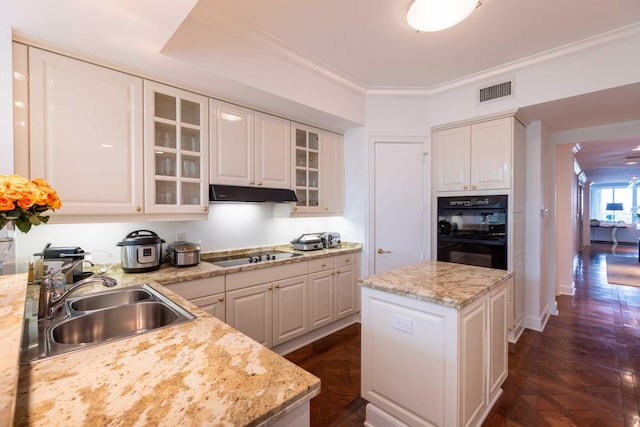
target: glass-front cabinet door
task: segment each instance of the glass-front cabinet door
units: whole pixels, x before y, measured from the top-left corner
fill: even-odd
[[[292,169],[292,180],[298,201],[294,208],[294,212],[321,212],[321,161],[322,131],[319,129],[295,123],[291,124],[292,139],[292,158],[294,161],[294,166]]]
[[[145,213],[204,213],[208,211],[208,101],[206,97],[189,92],[153,82],[145,80]]]

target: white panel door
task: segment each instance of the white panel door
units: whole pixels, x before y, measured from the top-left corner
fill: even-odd
[[[32,178],[38,177],[46,179],[59,194],[63,206],[53,217],[79,214],[134,214],[143,212],[143,90],[142,79],[74,59],[29,47],[30,83],[30,173]]]
[[[470,126],[464,126],[456,128],[447,129],[440,131],[434,133],[434,147],[436,159],[436,183],[437,191],[461,191],[470,189],[470,173],[471,157],[470,153],[471,135],[471,131]]]
[[[374,234],[373,239],[374,273],[379,273],[419,262],[425,259],[425,221],[424,200],[429,198],[425,191],[425,166],[422,141],[406,142],[374,142]]]
[[[293,278],[275,282],[273,286],[273,345],[277,345],[281,343],[303,334],[308,331],[309,312],[308,311],[308,275]]]
[[[247,186],[253,186],[255,182],[254,167],[255,158],[254,139],[255,135],[254,122],[254,111],[246,108],[216,100],[210,99],[210,124],[211,138],[210,163],[211,183],[216,184]]]
[[[274,116],[258,112],[255,112],[255,185],[267,188],[280,188],[291,189],[290,172],[290,161],[291,151],[290,138],[291,134],[290,127],[290,121]]]
[[[513,120],[510,116],[506,118],[473,124],[471,128],[472,141],[471,146],[471,186],[473,190],[496,189],[506,189],[511,187],[511,168],[512,124]]]
[[[272,347],[272,300],[273,296],[272,288],[272,284],[265,284],[228,292],[227,291],[226,318],[228,324],[268,348]]]

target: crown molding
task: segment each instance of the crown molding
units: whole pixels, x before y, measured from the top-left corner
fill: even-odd
[[[636,23],[549,50],[514,61],[438,85],[427,88],[394,88],[372,87],[367,91],[367,95],[390,96],[404,95],[409,96],[428,96],[448,91],[463,86],[484,81],[527,68],[537,66],[558,60],[581,55],[607,47],[628,41],[640,36],[640,23]]]

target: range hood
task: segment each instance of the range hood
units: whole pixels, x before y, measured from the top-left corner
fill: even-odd
[[[209,187],[209,202],[266,202],[285,203],[298,201],[294,191],[286,189],[280,189],[256,187],[232,186],[211,184]]]

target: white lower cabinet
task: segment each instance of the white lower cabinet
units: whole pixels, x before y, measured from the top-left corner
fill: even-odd
[[[360,311],[360,300],[356,278],[359,262],[359,254],[352,253],[343,255],[331,256],[272,267],[246,271],[227,275],[227,288],[226,297],[227,323],[267,347],[273,347]]]
[[[300,276],[227,292],[227,323],[267,347],[272,347],[308,332],[308,311],[307,306],[308,276]]]
[[[302,261],[268,268],[255,269],[227,275],[227,307],[227,323],[265,346],[270,347],[308,332],[308,262]]]
[[[163,285],[167,288],[186,299],[203,310],[223,321],[226,321],[225,296],[225,276],[221,275],[207,278],[193,280]]]
[[[488,293],[461,310],[369,288],[362,288],[362,396],[370,402],[367,411],[367,423],[373,427],[384,425],[439,426],[462,427],[480,425],[501,393],[501,386],[507,376],[507,330],[506,291],[507,281],[503,281]]]

